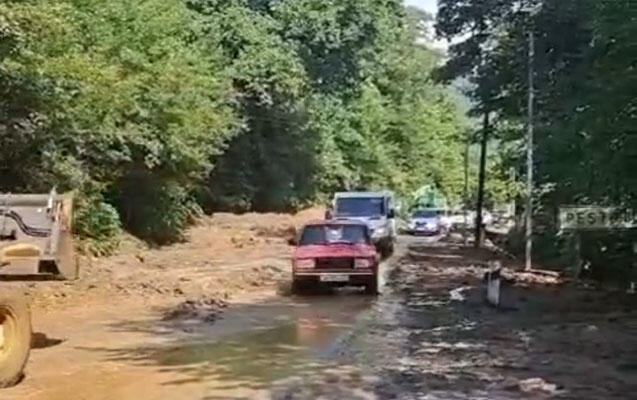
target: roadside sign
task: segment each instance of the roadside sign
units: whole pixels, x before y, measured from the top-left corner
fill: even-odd
[[[568,206],[559,208],[559,225],[561,230],[593,230],[626,229],[637,228],[637,214],[634,210],[609,207],[600,207],[590,206],[586,207],[574,206]]]

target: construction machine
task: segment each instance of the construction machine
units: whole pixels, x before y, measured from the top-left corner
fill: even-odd
[[[23,375],[23,370],[28,359],[31,345],[31,337],[32,335],[30,313],[27,304],[21,296],[0,292],[0,388],[12,386],[19,382]]]
[[[73,193],[58,194],[53,190],[48,194],[8,194],[0,195],[0,277],[13,279],[17,276],[58,279],[77,279],[79,271],[72,238]],[[0,285],[0,388],[11,386],[19,382],[30,353],[32,331],[30,313],[27,303],[22,295],[11,293]]]
[[[39,276],[43,278],[50,278],[72,280],[77,278],[79,273],[78,262],[74,249],[72,238],[73,192],[59,195],[53,190],[48,194],[10,194],[0,195],[0,275],[20,275]]]

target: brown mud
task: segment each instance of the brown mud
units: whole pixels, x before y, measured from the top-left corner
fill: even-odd
[[[517,261],[502,258],[507,279],[503,289],[504,308],[495,309],[485,304],[483,274],[498,254],[432,238],[400,238],[396,255],[383,264],[384,283],[380,297],[367,296],[352,288],[303,296],[291,296],[280,290],[289,280],[289,251],[285,236],[304,219],[321,213],[315,210],[312,216],[285,217],[252,215],[237,216],[219,215],[192,228],[189,242],[157,250],[134,246],[116,256],[94,261],[77,282],[1,282],[2,286],[26,291],[34,303],[35,346],[23,383],[0,394],[6,400],[270,399],[517,399],[521,398],[628,399],[637,391],[637,318],[635,296],[589,288],[560,280],[557,276],[516,273]]]

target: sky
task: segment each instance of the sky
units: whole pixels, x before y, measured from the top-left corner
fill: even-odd
[[[432,14],[436,14],[437,8],[437,0],[405,0],[405,4],[415,6],[431,13]]]
[[[435,16],[437,12],[437,0],[405,0],[405,4],[409,6],[414,6],[424,10],[430,13]],[[428,43],[429,46],[446,52],[448,45],[446,41],[439,40],[435,40],[431,43]],[[431,22],[430,30],[433,31],[433,22]]]

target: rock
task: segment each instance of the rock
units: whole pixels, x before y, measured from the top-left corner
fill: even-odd
[[[557,391],[557,385],[548,383],[541,378],[537,377],[518,381],[518,388],[521,392],[526,393],[542,392],[547,393],[553,393]]]
[[[464,297],[463,292],[471,288],[467,286],[463,286],[452,290],[449,292],[450,298],[453,301],[464,301],[465,299],[465,295]]]
[[[519,381],[516,379],[512,377],[509,377],[505,378],[501,385],[504,389],[511,390],[515,390],[519,388]]]
[[[585,329],[586,332],[595,332],[599,331],[599,328],[597,326],[593,325],[588,325]]]

